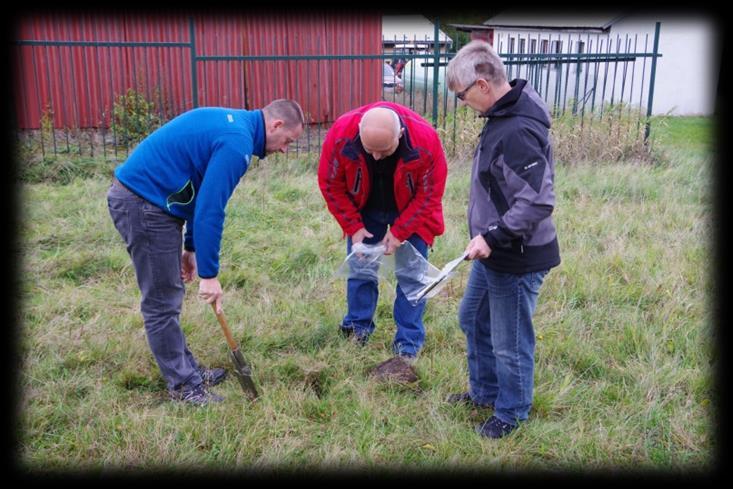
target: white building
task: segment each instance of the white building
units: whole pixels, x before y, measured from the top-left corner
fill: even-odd
[[[390,52],[394,48],[404,44],[418,45],[416,48],[420,50],[432,51],[435,35],[435,25],[422,15],[383,15],[382,29],[383,43],[386,51]],[[449,37],[440,29],[438,39],[442,51],[452,46],[453,40]]]
[[[553,13],[543,14],[505,11],[485,21],[480,29],[500,54],[547,53],[627,54],[653,52],[655,22],[661,22],[658,52],[662,55],[657,60],[652,110],[652,114],[691,115],[708,115],[713,114],[720,67],[720,43],[718,26],[714,20],[702,14],[656,13]],[[617,102],[621,101],[638,106],[646,112],[651,72],[651,57],[623,57],[624,61],[579,65],[575,63],[530,68],[525,65],[519,67],[507,65],[510,76],[531,79],[549,103],[556,97],[561,100],[563,91],[571,98],[589,103],[603,100]]]

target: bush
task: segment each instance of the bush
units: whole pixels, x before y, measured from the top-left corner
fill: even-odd
[[[641,162],[654,162],[657,158],[650,145],[644,142],[645,125],[647,118],[637,109],[624,104],[604,105],[602,113],[599,108],[591,114],[573,114],[569,111],[552,118],[551,133],[555,160],[559,163],[566,164],[591,161],[602,162],[634,161]],[[477,144],[485,119],[481,118],[469,107],[458,107],[455,113],[449,113],[444,123],[439,124],[437,130],[443,142],[446,154],[460,161],[470,160]]]
[[[649,162],[654,159],[650,147],[644,140],[646,117],[638,108],[633,108],[625,104],[608,104],[590,114],[573,114],[569,111],[554,118],[551,131],[555,158],[558,163],[569,164],[592,161],[599,162],[611,162],[626,161]]]
[[[118,96],[114,103],[113,110],[113,122],[112,127],[118,143],[127,143],[139,141],[141,140],[156,128],[161,125],[161,119],[155,112],[155,107],[153,102],[146,99],[144,94],[130,87],[125,94]]]
[[[448,114],[444,122],[438,125],[436,129],[443,144],[446,156],[452,157],[460,161],[470,160],[478,143],[479,137],[486,120],[480,117],[473,110],[466,106],[458,107],[455,112]]]

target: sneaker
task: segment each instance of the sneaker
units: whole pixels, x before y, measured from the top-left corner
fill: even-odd
[[[224,399],[223,397],[214,393],[207,389],[202,383],[192,388],[184,388],[171,392],[171,398],[176,401],[184,402],[200,406],[203,406],[213,402],[214,403],[222,402]]]
[[[395,356],[380,364],[373,368],[370,372],[371,375],[379,380],[388,380],[406,383],[411,383],[417,381],[418,378],[414,368],[403,356]]]
[[[494,408],[493,403],[486,404],[482,404],[478,403],[471,398],[469,392],[462,392],[464,393],[450,394],[446,399],[447,403],[456,405],[463,404],[479,408]]]
[[[476,426],[476,432],[482,436],[494,439],[498,439],[507,435],[516,429],[517,425],[505,423],[495,416],[491,416],[485,423]]]
[[[203,383],[206,387],[211,387],[219,384],[225,379],[227,375],[227,371],[223,368],[211,368],[211,369],[199,366],[199,373],[202,379]]]

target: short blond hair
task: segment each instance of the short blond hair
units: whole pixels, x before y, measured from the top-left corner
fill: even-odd
[[[285,127],[292,129],[305,126],[305,119],[303,111],[299,104],[293,100],[289,99],[278,99],[271,102],[262,109],[265,115],[270,119],[278,119],[283,120]]]

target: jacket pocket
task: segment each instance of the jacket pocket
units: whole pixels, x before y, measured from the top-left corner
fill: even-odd
[[[407,181],[407,185],[409,189],[412,198],[415,194],[415,186],[411,172],[406,174]]]
[[[362,170],[363,169],[359,168],[357,170],[355,179],[354,184],[352,188],[352,192],[353,196],[358,194],[361,187],[362,179]]]

